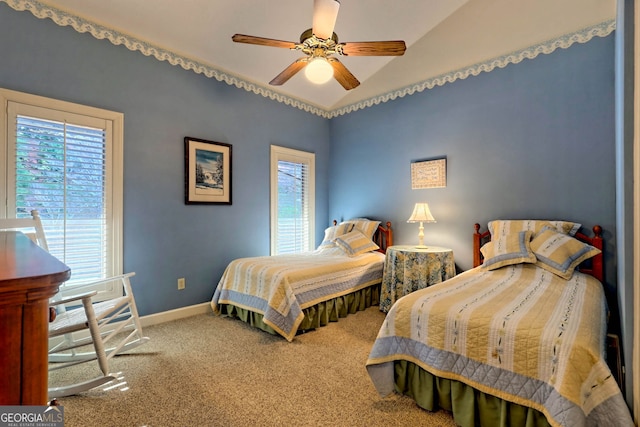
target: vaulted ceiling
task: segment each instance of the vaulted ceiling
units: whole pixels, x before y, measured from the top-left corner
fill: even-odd
[[[408,46],[404,56],[388,57],[341,56],[340,60],[362,84],[349,92],[334,80],[322,85],[311,84],[302,73],[298,73],[282,86],[270,86],[269,82],[286,67],[302,55],[299,51],[273,47],[234,43],[230,36],[239,33],[299,43],[301,33],[312,26],[313,0],[152,0],[3,0],[10,4],[34,3],[43,8],[52,7],[56,16],[64,16],[78,31],[90,31],[96,36],[183,66],[245,89],[307,109],[326,113],[374,102],[381,97],[403,96],[427,86],[453,80],[455,73],[478,74],[470,67],[493,62],[498,66],[536,55],[521,51],[539,44],[553,45],[558,38],[568,45],[581,39],[566,41],[574,33],[591,34],[594,27],[614,26],[616,0],[341,0],[335,30],[340,42],[359,41],[404,40]],[[509,55],[516,56],[520,59],[508,60]]]

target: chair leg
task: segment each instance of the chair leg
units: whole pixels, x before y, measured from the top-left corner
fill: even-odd
[[[143,336],[142,331],[142,327],[132,294],[121,309],[116,312],[105,316],[99,311],[94,310],[98,325],[101,330],[103,345],[108,360],[117,354],[123,353],[135,348],[149,341],[148,337]],[[79,352],[74,349],[80,347],[84,344],[89,344],[96,339],[87,337],[78,339],[74,339],[72,334],[65,334],[65,344],[61,345],[63,352],[59,352],[54,348],[51,348],[55,351],[49,354],[49,361],[55,363],[62,363],[95,360],[97,357],[96,351],[84,352]],[[115,346],[110,345],[113,338],[118,342]],[[123,339],[121,333],[127,333]],[[72,352],[65,352],[70,349]],[[125,318],[127,320],[119,320]],[[112,326],[111,330],[108,326]]]
[[[54,302],[57,305],[81,299],[84,310],[76,309],[65,312],[65,318],[59,317],[60,323],[50,328],[50,337],[59,337],[64,335],[64,341],[59,343],[50,342],[49,355],[49,371],[56,370],[97,359],[101,371],[103,375],[94,379],[75,384],[49,388],[49,399],[61,397],[80,393],[113,381],[115,377],[109,372],[109,359],[121,352],[129,350],[147,342],[150,338],[142,336],[142,328],[133,296],[129,279],[134,273],[130,273],[116,278],[122,281],[125,291],[123,297],[110,300],[106,302],[93,304],[92,299],[98,292],[94,290]],[[75,340],[72,334],[88,327],[90,338],[86,336]],[[93,352],[78,352],[79,348],[93,344]],[[111,338],[118,342],[115,346],[109,346]],[[63,334],[62,331],[74,331]],[[56,331],[61,335],[55,335]]]
[[[49,400],[56,398],[63,397],[80,393],[102,385],[114,380],[115,376],[109,374],[109,368],[108,361],[101,336],[97,319],[90,298],[83,298],[82,301],[87,319],[88,324],[99,366],[103,376],[79,383],[75,383],[67,386],[53,387],[48,389],[48,396]]]
[[[94,345],[99,365],[101,370],[105,376],[108,375],[109,370],[107,357],[95,313],[90,299],[83,299],[82,301],[86,312],[89,329]]]

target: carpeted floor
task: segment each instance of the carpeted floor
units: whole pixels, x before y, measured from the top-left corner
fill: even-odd
[[[419,408],[410,398],[394,395],[383,399],[379,397],[366,372],[365,363],[384,316],[375,306],[319,329],[299,335],[290,343],[283,339],[252,328],[237,320],[205,314],[149,327],[143,331],[152,341],[126,355],[118,356],[111,363],[111,372],[119,372],[120,381],[108,390],[96,389],[81,395],[58,399],[65,410],[65,427],[156,426],[426,426],[455,427],[452,417],[446,412],[431,413]],[[50,380],[51,385],[58,385],[75,377],[85,379],[98,375],[97,362],[51,373]]]

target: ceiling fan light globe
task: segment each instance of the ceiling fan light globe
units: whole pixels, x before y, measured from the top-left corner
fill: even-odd
[[[317,84],[323,84],[330,80],[333,76],[333,68],[325,58],[313,58],[305,68],[305,75],[310,82]]]

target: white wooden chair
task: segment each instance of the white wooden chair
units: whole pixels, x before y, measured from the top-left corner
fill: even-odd
[[[142,329],[133,294],[130,279],[136,273],[129,273],[82,285],[74,286],[72,290],[74,296],[60,292],[52,299],[51,306],[55,308],[55,318],[49,325],[49,370],[53,371],[97,359],[102,375],[87,381],[49,388],[49,399],[76,394],[102,385],[115,379],[109,370],[109,360],[116,355],[136,347],[147,342],[149,338],[143,336]],[[48,247],[39,214],[34,210],[31,218],[9,219],[0,219],[0,230],[17,229],[24,232],[35,242],[48,252]],[[116,282],[121,282],[124,294],[118,297],[104,300],[97,298],[104,285]],[[95,298],[101,302],[94,302]]]

